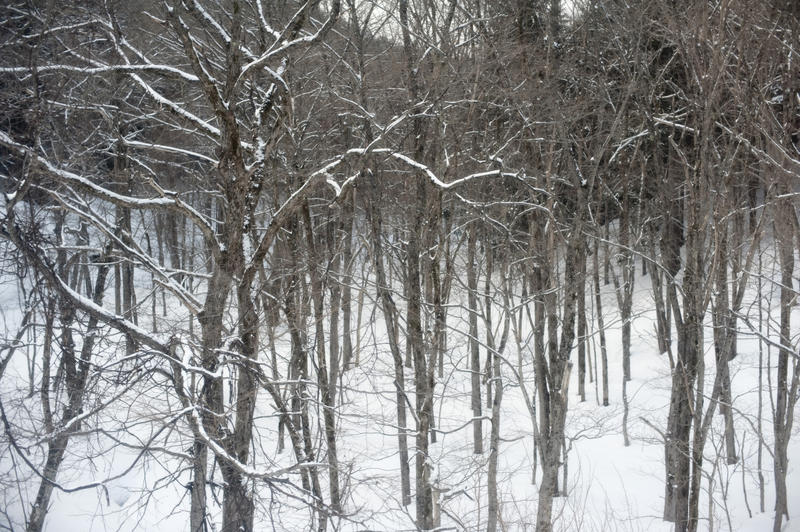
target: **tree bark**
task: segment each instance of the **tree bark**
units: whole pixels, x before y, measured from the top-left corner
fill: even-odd
[[[468,308],[471,384],[471,403],[473,418],[473,453],[478,454],[483,453],[482,430],[482,405],[481,401],[480,352],[478,338],[478,326],[477,289],[478,283],[475,264],[477,237],[477,229],[472,223],[467,229],[468,233],[467,250],[467,288]]]
[[[780,532],[784,516],[788,521],[788,499],[786,481],[788,469],[788,444],[790,439],[794,408],[797,400],[798,380],[798,363],[794,363],[793,376],[789,371],[789,361],[794,355],[791,349],[791,310],[796,298],[796,294],[793,288],[794,256],[793,237],[795,210],[790,200],[780,199],[776,210],[775,225],[781,272],[780,307],[780,339],[781,347],[778,352],[777,385],[774,427],[775,449],[773,459],[774,478],[776,490],[775,515],[773,525],[773,532]]]
[[[370,181],[368,188],[370,195],[367,206],[370,220],[372,247],[372,254],[376,276],[378,296],[381,305],[388,337],[390,349],[394,363],[394,384],[396,391],[395,401],[397,414],[399,461],[401,484],[401,497],[403,506],[408,506],[411,501],[409,458],[407,436],[406,402],[404,368],[404,362],[399,345],[396,326],[397,316],[397,310],[391,295],[391,290],[387,283],[384,267],[383,246],[381,241],[382,227],[382,220],[379,208],[377,204],[377,177],[373,177]]]
[[[335,394],[332,384],[329,380],[329,376],[325,350],[324,331],[324,296],[322,278],[319,272],[320,260],[314,240],[312,222],[308,201],[303,206],[304,225],[306,233],[306,243],[309,254],[311,281],[311,291],[314,308],[317,362],[317,381],[322,398],[322,406],[325,437],[327,448],[330,500],[331,510],[337,514],[341,512],[341,499],[339,483],[339,471],[336,434],[335,411]]]
[[[603,406],[609,406],[608,369],[608,363],[602,301],[601,292],[599,268],[599,246],[596,241],[594,246],[593,261],[594,293],[596,305],[597,320],[601,354],[602,378],[602,388]]]

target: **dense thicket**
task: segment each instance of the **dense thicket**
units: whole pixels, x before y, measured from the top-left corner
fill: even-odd
[[[3,427],[0,480],[7,529],[43,530],[54,491],[103,490],[113,478],[155,460],[165,472],[147,487],[174,499],[190,530],[250,531],[281,520],[321,531],[365,522],[367,510],[354,496],[357,463],[343,433],[364,391],[352,376],[370,349],[382,361],[386,388],[373,392],[390,398],[399,509],[406,508],[420,530],[444,526],[505,527],[498,480],[503,392],[519,389],[529,413],[538,496],[535,530],[558,528],[553,499],[566,493],[569,401],[586,401],[588,379],[602,381],[602,405],[621,401],[609,396],[608,363],[622,364],[622,434],[629,445],[629,383],[638,373],[630,342],[635,289],[652,292],[656,343],[672,369],[668,415],[648,422],[664,441],[663,518],[679,530],[696,530],[704,520],[700,503],[716,413],[721,413],[725,460],[734,465],[740,458],[729,366],[742,330],[777,352],[777,366],[768,366],[771,435],[758,417],[758,436],[773,460],[776,532],[789,516],[788,453],[799,390],[798,340],[792,324],[800,230],[797,194],[800,169],[800,15],[794,2],[730,0],[692,2],[550,1],[417,0],[271,1],[266,0],[133,2],[9,2],[0,9],[0,154],[2,282],[13,288],[0,355],[0,415]],[[431,446],[450,432],[438,429],[451,371],[468,373],[470,418],[458,431],[471,432],[473,453],[484,456],[485,510],[474,524],[446,512]],[[64,484],[59,475],[123,448],[127,465]],[[614,286],[622,353],[607,353],[601,290]],[[756,282],[780,291],[776,322],[744,305]],[[778,258],[780,278],[766,278],[759,266],[767,248]],[[713,366],[706,365],[705,340],[713,346]]]

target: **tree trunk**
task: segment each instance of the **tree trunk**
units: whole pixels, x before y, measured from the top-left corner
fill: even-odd
[[[492,410],[488,473],[488,517],[487,532],[495,532],[497,529],[497,523],[500,509],[499,508],[497,492],[497,476],[500,439],[499,433],[500,429],[500,410],[503,394],[503,383],[501,374],[500,357],[495,356],[494,359],[494,375],[493,379],[494,387]]]
[[[340,314],[342,299],[342,278],[341,271],[342,256],[338,248],[339,240],[336,235],[334,224],[328,224],[327,255],[328,270],[326,274],[328,287],[330,295],[330,308],[328,333],[330,369],[328,379],[328,384],[334,404],[337,395],[338,381],[340,373]]]
[[[577,311],[578,317],[578,394],[582,403],[586,400],[585,382],[586,380],[586,342],[587,333],[586,312],[586,260],[580,266],[578,285],[578,307]]]
[[[788,500],[786,482],[788,467],[788,459],[787,450],[792,428],[794,406],[797,400],[798,364],[794,363],[794,375],[790,384],[789,361],[794,354],[791,349],[791,311],[796,296],[793,286],[794,256],[793,235],[795,210],[790,200],[780,199],[775,217],[775,226],[781,271],[780,310],[780,339],[781,347],[778,354],[777,385],[774,426],[775,448],[773,459],[776,491],[775,514],[773,526],[773,532],[781,531],[783,517],[788,518]]]
[[[597,319],[601,353],[603,402],[603,406],[609,406],[608,363],[604,323],[599,270],[599,246],[596,241],[594,246],[593,261],[594,292],[596,305]]]
[[[479,345],[478,338],[478,326],[477,289],[478,283],[475,264],[476,255],[477,229],[473,223],[468,227],[467,256],[467,276],[469,324],[470,365],[471,375],[471,403],[473,418],[473,453],[478,454],[483,453],[482,430],[482,413]]]
[[[719,408],[724,420],[724,434],[726,447],[727,463],[732,464],[737,463],[735,436],[734,432],[729,364],[734,346],[736,342],[737,331],[733,329],[734,325],[728,286],[728,224],[722,221],[717,229],[717,260],[715,281],[716,285],[713,314],[715,354],[715,359],[721,375]]]
[[[509,303],[510,283],[510,272],[508,261],[504,260],[502,271],[503,275],[504,325],[503,335],[497,355],[493,357],[493,377],[492,381],[494,389],[491,417],[490,450],[488,468],[488,510],[487,532],[496,532],[498,520],[500,516],[500,510],[497,491],[497,478],[500,441],[500,411],[503,395],[503,381],[501,371],[501,356],[506,344],[510,321],[512,317]]]
[[[352,290],[351,285],[353,281],[352,273],[353,267],[353,233],[355,226],[354,213],[356,198],[356,191],[354,187],[345,199],[343,210],[343,219],[342,223],[343,229],[343,272],[341,286],[342,332],[342,349],[343,367],[346,372],[352,366],[353,352],[351,332],[352,312],[351,306],[352,298]]]
[[[415,388],[415,407],[417,420],[415,464],[416,468],[416,514],[417,526],[425,530],[432,528],[432,503],[430,483],[430,468],[428,452],[428,443],[432,406],[429,400],[429,387],[426,354],[421,316],[422,306],[422,296],[420,264],[420,237],[422,230],[423,210],[426,204],[426,183],[421,178],[417,179],[414,224],[408,240],[407,253],[409,297],[408,330],[408,340],[411,344],[414,364]]]
[[[314,309],[317,361],[317,382],[322,398],[322,409],[328,462],[330,501],[331,510],[337,514],[341,512],[341,500],[339,482],[339,471],[336,434],[335,411],[335,392],[329,378],[325,349],[324,332],[324,297],[322,277],[319,272],[320,260],[314,240],[312,222],[308,201],[303,206],[304,225],[306,232],[306,241],[309,257],[309,269],[311,277],[311,291]],[[334,377],[339,373],[335,371]]]
[[[291,409],[294,415],[290,425],[300,428],[299,438],[302,443],[302,452],[297,454],[303,457],[305,461],[311,463],[315,462],[315,456],[312,435],[312,427],[308,411],[309,395],[306,384],[309,380],[308,369],[308,355],[306,351],[302,325],[303,307],[302,299],[297,292],[297,286],[302,282],[297,258],[298,254],[297,248],[299,244],[297,239],[291,239],[292,261],[291,280],[284,301],[284,312],[286,316],[291,341],[290,380],[294,382],[292,386]],[[309,472],[311,492],[317,503],[316,513],[319,517],[318,529],[325,530],[327,518],[327,512],[324,507],[324,501],[316,467],[310,467]],[[290,226],[291,234],[299,234],[299,224],[294,220]]]
[[[674,281],[670,282],[669,290],[674,317],[678,331],[678,349],[676,365],[673,375],[665,446],[666,484],[664,519],[675,523],[676,532],[688,531],[690,524],[690,491],[692,459],[691,430],[694,419],[695,384],[698,365],[703,354],[703,340],[702,331],[704,311],[704,235],[701,223],[703,219],[701,202],[703,201],[701,178],[686,168],[687,204],[688,213],[686,247],[686,263],[683,281],[683,317],[677,298],[677,290]]]
[[[483,378],[486,386],[486,408],[491,409],[493,402],[492,395],[493,395],[491,382],[493,369],[493,362],[495,347],[493,337],[493,327],[492,304],[491,292],[492,290],[491,281],[493,274],[494,267],[493,260],[493,249],[486,233],[486,240],[484,244],[486,263],[486,274],[484,278],[484,292],[483,317],[486,341],[486,359]]]
[[[560,341],[551,329],[556,326],[555,321],[550,321],[550,347],[546,369],[537,372],[536,377],[541,397],[549,402],[549,409],[541,409],[539,430],[541,437],[540,453],[543,471],[539,494],[539,506],[537,510],[537,532],[552,532],[552,498],[559,495],[558,480],[558,472],[564,437],[564,430],[567,408],[569,379],[572,365],[569,359],[575,337],[580,262],[585,260],[585,247],[583,241],[582,213],[575,216],[574,225],[570,230],[564,263],[563,304]],[[548,229],[547,248],[546,259],[553,265],[556,257],[553,229]],[[554,320],[558,313],[552,298],[548,298],[546,311],[550,320]],[[549,281],[551,288],[557,286],[557,280],[554,276]],[[578,192],[578,202],[584,201],[582,192]]]
[[[400,350],[396,329],[397,311],[386,278],[384,267],[383,248],[381,240],[382,222],[379,208],[377,204],[377,176],[372,178],[368,187],[370,194],[367,207],[369,214],[374,265],[376,276],[378,296],[381,305],[388,337],[390,349],[394,363],[396,395],[395,399],[397,414],[399,459],[401,486],[401,497],[403,506],[407,506],[411,503],[409,458],[406,427],[407,427],[405,402],[406,398],[404,380],[404,362]]]

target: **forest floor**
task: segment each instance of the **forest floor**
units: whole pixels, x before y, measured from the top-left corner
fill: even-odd
[[[663,433],[667,418],[671,380],[669,356],[657,352],[650,281],[637,270],[632,339],[632,379],[628,384],[630,446],[624,446],[620,323],[613,284],[603,286],[609,369],[610,405],[603,408],[598,378],[600,358],[596,322],[589,320],[588,350],[593,381],[587,376],[585,402],[578,397],[577,349],[573,354],[566,433],[568,450],[566,495],[555,499],[554,518],[556,531],[669,531],[672,526],[661,519],[664,496],[664,456]],[[344,374],[337,398],[341,478],[346,496],[344,517],[330,521],[336,530],[414,530],[414,504],[403,508],[400,498],[393,368],[380,312],[368,296],[364,304],[359,365]],[[70,444],[67,465],[57,480],[65,487],[119,475],[102,486],[70,493],[56,491],[45,529],[52,531],[181,530],[188,520],[187,462],[158,451],[139,458],[139,450],[111,445],[95,432]],[[777,353],[741,322],[737,357],[730,362],[738,461],[729,465],[725,459],[721,415],[716,417],[705,451],[703,493],[700,502],[701,530],[763,531],[772,529],[774,495],[772,463],[772,401]],[[451,307],[448,317],[449,336],[443,376],[436,381],[435,419],[438,439],[430,451],[434,483],[440,494],[442,530],[479,530],[485,527],[487,500],[487,469],[490,408],[484,407],[484,454],[473,455],[465,297],[460,306]],[[511,333],[504,355],[498,487],[501,510],[500,530],[534,531],[540,472],[534,473],[533,423],[520,386],[533,395],[533,375],[529,345],[520,355]],[[165,409],[163,389],[152,387],[120,400],[98,418],[97,423],[120,426],[142,441],[169,422],[163,412],[180,410],[175,403]],[[307,530],[311,516],[304,502],[283,494],[281,486],[258,485],[257,530]],[[29,501],[37,479],[7,449],[0,457],[0,477],[8,516],[23,523],[21,500]],[[277,453],[277,420],[266,392],[260,396],[255,447],[264,462],[253,466],[267,469],[293,465],[290,449]],[[783,530],[800,532],[800,436],[796,427],[789,448],[788,486],[790,519]],[[765,324],[778,322],[779,292],[765,281],[760,302],[754,279],[742,310],[757,327],[759,308]],[[28,394],[28,369],[23,356],[10,363],[0,387],[4,397],[20,397],[16,405],[36,404]],[[22,316],[13,282],[0,283],[0,319],[6,331],[14,331]],[[714,374],[713,336],[710,322],[705,333],[705,389],[710,392]],[[176,430],[168,439],[171,452],[185,452],[188,440]],[[800,307],[792,311],[795,339],[800,332]],[[759,486],[759,472],[764,478],[763,511]],[[406,387],[411,390],[413,373],[406,369]],[[114,349],[115,338],[109,337],[102,349]],[[500,309],[495,309],[495,326],[500,322]],[[765,277],[777,278],[777,272],[765,272]],[[278,347],[287,345],[279,334]],[[412,491],[414,464],[411,448]],[[222,494],[212,488],[212,498]],[[759,359],[764,369],[759,378]],[[774,329],[763,334],[775,337]]]

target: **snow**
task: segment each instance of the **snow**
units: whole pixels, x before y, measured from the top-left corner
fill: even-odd
[[[599,406],[597,384],[587,382],[587,400],[581,404],[576,394],[578,371],[572,371],[567,424],[568,465],[567,496],[554,500],[555,530],[609,530],[665,532],[673,528],[661,519],[664,486],[663,445],[659,432],[665,427],[671,382],[668,356],[659,354],[654,339],[654,312],[649,280],[637,274],[632,327],[632,381],[628,382],[630,447],[624,447],[622,435],[620,320],[613,285],[603,287],[609,358],[610,407]],[[122,419],[128,445],[119,446],[101,432],[74,438],[58,483],[71,487],[101,481],[100,486],[71,493],[55,492],[46,530],[183,530],[188,518],[188,454],[191,437],[185,414],[193,416],[195,427],[203,433],[197,410],[174,404],[165,418],[164,387],[141,387],[119,398],[107,396],[112,407],[93,412],[89,424],[114,431]],[[344,374],[337,400],[339,456],[347,517],[333,519],[337,530],[414,530],[414,506],[402,507],[399,490],[394,374],[381,314],[368,297],[362,324],[359,365]],[[470,392],[465,294],[456,291],[448,319],[450,329],[444,375],[436,381],[435,415],[438,441],[429,448],[434,484],[441,493],[442,527],[451,530],[480,530],[486,518],[489,419],[483,425],[487,451],[482,455],[472,454]],[[742,459],[731,465],[717,455],[721,440],[721,419],[716,419],[706,450],[706,469],[713,474],[712,498],[705,491],[700,500],[701,530],[709,530],[713,516],[713,530],[761,531],[771,529],[774,491],[769,446],[772,440],[770,397],[763,395],[765,511],[760,511],[756,471],[759,338],[743,323],[736,357],[731,364],[737,443]],[[498,483],[503,525],[506,530],[534,530],[539,486],[531,482],[534,453],[530,415],[513,369],[505,364]],[[267,392],[261,392],[257,409],[257,463],[231,463],[253,478],[297,481],[291,450],[277,453],[277,426],[274,409]],[[310,514],[302,502],[272,491],[267,483],[258,482],[257,530],[305,530]],[[800,530],[800,516],[796,502],[800,481],[796,460],[800,453],[800,437],[796,429],[790,447],[789,487],[791,520],[782,529],[787,532]],[[23,312],[15,284],[7,278],[0,283],[0,304],[5,330],[14,331]],[[1,384],[4,398],[15,392],[23,397],[27,370],[25,357],[15,355]],[[770,293],[764,280],[766,300],[759,305],[776,319],[779,308],[777,291]],[[758,311],[753,276],[743,307],[753,318]],[[521,379],[532,391],[530,352],[522,352]],[[595,321],[589,321],[591,365],[599,361]],[[705,333],[706,368],[715,367],[710,322]],[[173,299],[169,318],[178,326],[189,317]],[[29,502],[37,479],[32,475],[17,479]],[[20,502],[9,501],[7,512],[19,523],[23,520]],[[776,348],[762,344],[764,361],[770,360],[774,380]],[[288,357],[288,338],[279,329],[277,341],[280,357]],[[197,372],[186,348],[182,362],[186,377]],[[0,453],[0,475],[10,471],[9,452]],[[517,350],[511,341],[503,356],[516,366]],[[70,294],[92,311],[109,313],[77,294]],[[140,456],[135,444],[153,440],[152,450]],[[800,309],[793,308],[794,333],[800,332]],[[304,465],[319,468],[325,486],[326,463]],[[413,417],[409,411],[409,444],[413,446]],[[146,323],[140,323],[135,333],[149,336]],[[225,450],[204,435],[215,451],[225,456]],[[706,369],[706,390],[710,390],[713,371]],[[411,391],[413,373],[406,369],[407,388]],[[42,459],[42,448],[32,447],[33,456]],[[104,345],[109,350],[120,338],[111,338]],[[211,503],[213,513],[218,517],[219,507]],[[775,340],[774,331],[763,331]]]
[[[152,72],[164,74],[168,76],[176,76],[186,81],[198,81],[197,77],[172,66],[168,65],[145,64],[139,65],[132,64],[124,65],[114,65],[91,67],[82,67],[64,64],[56,64],[54,65],[43,65],[37,69],[37,73],[58,72],[67,72],[84,74],[89,75],[95,75],[113,72],[129,73],[138,72]],[[0,67],[0,73],[30,74],[30,69],[27,67]]]

